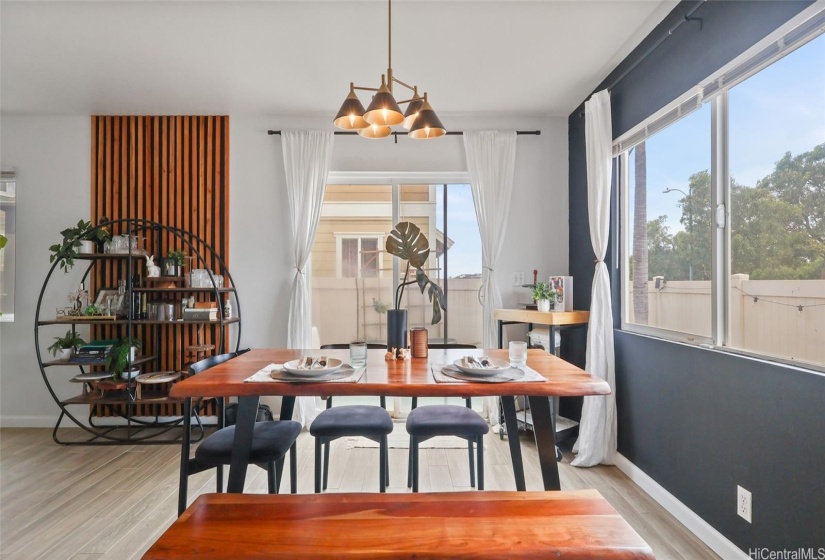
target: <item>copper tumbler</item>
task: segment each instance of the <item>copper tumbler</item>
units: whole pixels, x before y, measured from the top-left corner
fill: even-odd
[[[417,327],[410,330],[410,342],[411,358],[428,358],[428,330],[423,327]]]

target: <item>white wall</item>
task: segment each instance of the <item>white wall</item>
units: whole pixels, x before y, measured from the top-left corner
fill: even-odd
[[[15,167],[18,176],[15,323],[0,323],[0,420],[3,426],[31,426],[52,424],[60,412],[47,390],[38,367],[34,346],[34,324],[35,308],[40,288],[49,269],[49,246],[61,241],[59,231],[90,216],[90,117],[3,117],[0,121],[0,154],[3,168]],[[70,273],[55,272],[49,297],[43,304],[47,316],[54,315],[54,308],[67,306],[65,296],[80,279],[84,267],[80,264]],[[48,368],[47,372],[56,383],[63,397],[76,393],[78,386],[70,387],[66,380],[76,371],[72,368]],[[41,348],[44,353],[54,337],[66,333],[62,325],[41,330]]]
[[[2,166],[15,166],[19,175],[17,310],[15,323],[0,325],[0,424],[5,425],[49,426],[60,412],[48,394],[38,370],[33,344],[35,302],[48,267],[48,247],[59,240],[59,230],[90,215],[89,117],[1,117]],[[230,118],[230,267],[240,295],[243,317],[242,346],[284,346],[293,269],[280,137],[266,135],[267,129],[328,128],[328,119],[297,119],[278,117]],[[530,299],[526,290],[510,288],[512,271],[523,271],[528,282],[535,267],[541,277],[566,273],[568,260],[567,135],[566,118],[499,118],[444,118],[451,129],[541,129],[541,136],[522,136],[518,139],[515,181],[507,233],[497,272],[506,306]],[[332,171],[466,171],[462,137],[450,136],[429,143],[400,138],[398,143],[336,136]],[[75,272],[55,278],[53,294],[71,290]],[[77,388],[64,381],[56,384],[64,397],[72,394]],[[62,306],[62,296],[43,305]],[[46,345],[61,332],[47,333]],[[58,381],[61,374],[47,370]]]

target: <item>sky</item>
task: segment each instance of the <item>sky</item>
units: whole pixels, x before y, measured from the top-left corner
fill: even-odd
[[[775,163],[789,151],[795,156],[825,142],[825,35],[821,35],[731,89],[729,93],[729,152],[731,176],[740,184],[753,186],[772,171]],[[647,140],[648,220],[665,214],[672,233],[684,229],[679,220],[681,212],[677,202],[684,196],[677,192],[662,194],[666,188],[679,188],[688,193],[689,176],[699,171],[711,169],[711,110],[709,101],[701,108]],[[634,180],[632,156],[630,162],[630,185]],[[630,208],[634,205],[631,188]]]
[[[449,251],[447,276],[451,278],[464,274],[476,274],[482,271],[482,255],[480,235],[472,197],[471,184],[452,184],[447,186],[447,235],[454,243]],[[444,231],[443,185],[436,185],[436,219],[440,230]]]

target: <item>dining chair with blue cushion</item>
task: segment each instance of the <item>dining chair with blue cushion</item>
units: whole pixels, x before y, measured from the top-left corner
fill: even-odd
[[[329,462],[329,448],[331,442],[342,437],[362,436],[379,444],[379,490],[384,493],[389,482],[388,449],[387,436],[393,431],[393,423],[385,405],[385,397],[380,397],[381,406],[367,405],[358,405],[332,406],[332,398],[328,396],[326,409],[317,416],[310,426],[310,433],[315,439],[315,493],[327,490]],[[347,349],[349,344],[329,344],[321,346],[321,349]],[[375,344],[367,344],[368,348],[385,349],[385,345]]]
[[[297,456],[296,441],[302,426],[295,421],[260,421],[255,423],[249,459],[249,464],[255,464],[268,471],[268,493],[277,494],[280,482],[277,478],[277,472],[281,470],[275,466],[283,463],[286,453],[290,452],[291,493],[297,493]],[[223,465],[230,465],[235,434],[235,426],[224,427],[223,398],[218,398],[218,429],[199,444],[193,457],[189,458],[189,437],[185,432],[181,459],[179,491],[178,516],[186,510],[189,476],[212,468],[217,468],[217,492],[223,492]],[[194,375],[234,358],[245,351],[234,353],[229,353],[208,357],[189,366],[189,375]],[[191,399],[186,399],[184,406],[184,414],[191,414]]]
[[[474,446],[477,446],[478,480],[478,489],[483,491],[483,437],[489,430],[488,424],[479,414],[472,410],[472,398],[465,398],[465,407],[454,405],[431,405],[418,407],[417,397],[412,397],[412,410],[407,419],[406,427],[410,437],[410,445],[407,486],[412,487],[414,492],[418,492],[418,444],[435,436],[454,436],[468,440],[468,449],[470,481],[472,487],[476,487],[476,469],[474,463]],[[427,345],[430,350],[447,349],[476,349],[475,345],[448,343],[431,343]]]

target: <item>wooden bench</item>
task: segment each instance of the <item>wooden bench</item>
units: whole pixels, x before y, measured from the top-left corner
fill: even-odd
[[[210,494],[200,496],[145,554],[144,559],[195,558],[213,559],[260,558],[449,558],[653,559],[651,548],[595,489],[566,492],[466,492],[462,493],[259,495],[239,494]]]

